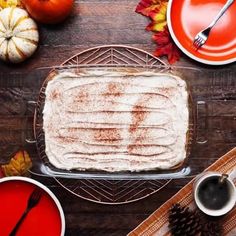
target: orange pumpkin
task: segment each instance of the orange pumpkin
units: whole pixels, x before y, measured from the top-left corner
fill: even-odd
[[[58,23],[62,21],[68,16],[71,11],[73,4],[73,0],[21,0],[24,6],[29,13],[36,21],[47,24],[53,24]]]

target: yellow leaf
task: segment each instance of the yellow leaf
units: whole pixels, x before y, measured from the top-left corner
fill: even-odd
[[[167,12],[167,2],[162,2],[159,7],[159,8],[154,11],[150,12],[149,17],[153,20],[149,26],[148,25],[147,30],[152,31],[163,31],[165,27],[167,24],[166,14]]]
[[[20,6],[21,5],[21,1],[19,0],[0,0],[0,8],[13,7]]]
[[[146,28],[146,30],[151,31],[162,31],[164,30],[166,25],[167,25],[167,23],[165,20],[164,22],[154,23],[156,22],[151,22]]]
[[[5,165],[2,166],[2,170],[5,176],[18,176],[16,175],[24,176],[28,175],[28,170],[32,167],[32,163],[31,159],[29,155],[26,151],[20,150],[15,155],[10,161],[9,164]]]
[[[153,21],[157,22],[162,21],[166,21],[167,7],[168,3],[164,2],[161,4],[160,5],[160,6],[158,10],[156,10],[156,15],[154,10],[152,13],[151,11],[150,16],[152,20],[153,18]]]

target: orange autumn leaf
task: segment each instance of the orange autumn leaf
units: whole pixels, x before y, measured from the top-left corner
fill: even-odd
[[[167,12],[167,2],[162,2],[157,10],[156,8],[155,10],[150,12],[149,16],[152,20],[152,21],[146,28],[146,30],[151,31],[163,31],[165,27],[167,24],[166,14]]]
[[[32,163],[31,159],[29,155],[26,151],[20,150],[15,155],[10,161],[9,164],[3,165],[2,166],[2,171],[5,176],[24,176],[28,175],[28,170],[32,167]]]
[[[170,35],[169,31],[167,27],[165,27],[164,30],[153,35],[153,39],[156,43],[157,44],[157,48],[155,52],[154,51],[154,55],[158,57],[163,56],[167,56],[169,63],[172,64],[177,61],[179,60],[181,53],[180,51],[174,43]]]

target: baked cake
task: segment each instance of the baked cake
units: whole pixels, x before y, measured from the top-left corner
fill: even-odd
[[[186,157],[187,134],[189,121],[188,102],[188,94],[185,81],[178,77],[166,74],[159,74],[151,72],[134,73],[114,72],[109,72],[98,70],[83,73],[79,75],[69,72],[61,72],[48,82],[45,92],[46,96],[43,114],[43,125],[45,136],[46,153],[51,164],[58,168],[69,170],[73,169],[84,170],[102,170],[110,172],[121,171],[138,171],[156,169],[171,169],[183,162]]]

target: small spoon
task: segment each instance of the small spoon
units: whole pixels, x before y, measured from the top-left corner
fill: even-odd
[[[225,183],[229,176],[227,175],[229,174],[222,174],[219,179],[219,183],[221,184]]]

